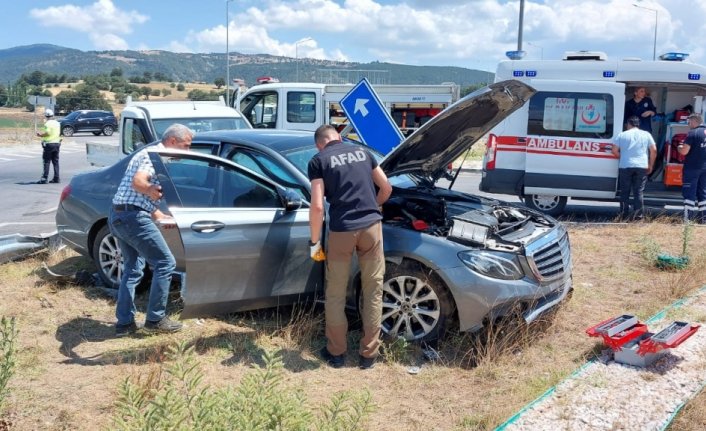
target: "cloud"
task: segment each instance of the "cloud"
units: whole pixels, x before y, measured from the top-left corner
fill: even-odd
[[[37,8],[31,9],[29,13],[30,17],[38,21],[41,26],[63,28],[87,34],[94,45],[98,49],[128,49],[128,44],[120,35],[132,34],[134,26],[142,24],[148,21],[149,17],[134,11],[126,11],[116,8],[112,0],[97,0],[95,3],[82,7],[69,4],[61,6],[54,6],[42,9]]]

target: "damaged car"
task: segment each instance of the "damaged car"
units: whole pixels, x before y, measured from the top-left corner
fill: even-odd
[[[440,182],[449,177],[447,167],[503,119],[523,105],[535,91],[517,80],[495,83],[461,99],[421,127],[379,163],[393,186],[392,197],[383,205],[383,229],[386,269],[384,281],[382,327],[384,334],[413,341],[437,340],[454,321],[461,331],[477,331],[496,318],[519,312],[527,323],[563,302],[572,288],[570,242],[565,228],[551,217],[524,207],[439,187]],[[178,270],[188,274],[182,296],[184,303],[182,318],[200,317],[281,305],[323,296],[324,265],[308,258],[310,184],[306,176],[307,164],[316,151],[312,132],[269,130],[233,130],[197,134],[192,141],[192,151],[150,150],[150,156],[164,191],[163,205],[174,217],[178,229],[161,229],[177,261]],[[58,231],[65,243],[96,261],[102,278],[116,286],[120,275],[120,252],[106,225],[109,205],[130,157],[111,167],[75,176],[62,194],[56,218]],[[347,302],[352,309],[359,306],[360,279],[357,270],[351,273]]]

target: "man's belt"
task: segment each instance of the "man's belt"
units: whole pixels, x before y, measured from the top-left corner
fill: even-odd
[[[141,207],[131,204],[113,204],[113,210],[118,212],[125,211],[143,211],[148,212],[148,211]]]

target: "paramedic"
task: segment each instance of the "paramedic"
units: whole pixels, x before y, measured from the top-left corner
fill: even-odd
[[[706,223],[706,127],[703,123],[703,119],[701,114],[691,114],[688,118],[688,123],[690,130],[684,143],[680,144],[677,151],[685,157],[683,169],[683,181],[682,192],[684,200],[684,216],[685,220],[694,219],[700,223]]]
[[[651,98],[646,96],[646,91],[645,87],[638,87],[634,89],[634,97],[626,101],[625,108],[624,118],[626,122],[630,117],[635,116],[640,119],[639,129],[652,133],[652,117],[656,115],[656,109]]]
[[[363,147],[342,141],[336,129],[330,125],[323,125],[316,130],[314,137],[315,145],[319,152],[313,156],[308,165],[308,176],[311,181],[311,203],[309,219],[311,235],[310,252],[313,259],[320,255],[322,226],[324,217],[324,196],[329,204],[329,229],[326,265],[325,308],[325,335],[328,343],[321,349],[321,356],[332,367],[339,368],[344,365],[347,342],[348,325],[345,313],[345,307],[352,255],[356,252],[361,273],[362,297],[362,320],[363,332],[359,344],[359,367],[363,369],[372,368],[379,353],[382,312],[382,289],[385,267],[380,206],[389,198],[392,188],[385,174],[378,165],[376,159]]]
[[[631,190],[633,195],[633,217],[638,220],[644,218],[643,207],[643,194],[647,179],[653,168],[656,157],[656,144],[651,134],[639,128],[640,120],[636,115],[627,119],[627,130],[622,132],[615,137],[612,149],[613,154],[619,157],[619,173],[618,177],[620,193],[620,215],[622,219],[627,219],[631,215],[629,211],[629,202]]]

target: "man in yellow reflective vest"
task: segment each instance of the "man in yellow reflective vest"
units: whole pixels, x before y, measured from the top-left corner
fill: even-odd
[[[60,123],[54,119],[54,112],[50,109],[46,109],[44,114],[45,116],[45,122],[41,132],[37,132],[37,136],[42,139],[43,155],[43,175],[37,184],[60,183],[59,164],[59,154],[61,141],[60,136]],[[49,169],[50,161],[53,166],[54,174],[52,181],[48,181]]]

